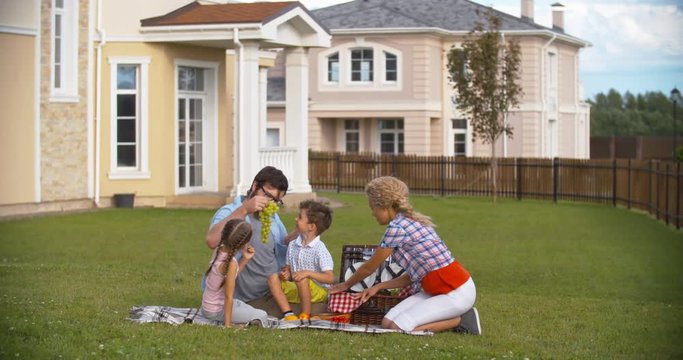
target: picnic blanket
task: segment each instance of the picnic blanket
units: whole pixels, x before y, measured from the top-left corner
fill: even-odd
[[[203,317],[199,312],[199,308],[178,308],[163,306],[135,306],[130,309],[130,313],[127,320],[138,323],[168,323],[173,325],[188,324],[214,325],[215,326],[222,325],[222,322],[208,319]],[[406,331],[389,329],[385,329],[378,325],[359,325],[328,321],[330,320],[311,320],[283,321],[273,317],[268,317],[267,323],[262,326],[266,328],[285,330],[286,329],[298,329],[303,328],[362,333],[382,334],[387,333],[399,333],[411,335],[426,336],[430,336],[434,334],[429,331]]]

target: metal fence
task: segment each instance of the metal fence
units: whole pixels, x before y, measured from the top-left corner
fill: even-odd
[[[643,210],[680,230],[681,216],[681,164],[668,161],[623,159],[596,160],[517,158],[499,158],[498,163],[498,196],[519,199],[534,199],[596,202]],[[342,192],[351,191],[363,191],[367,183],[374,177],[392,175],[405,181],[413,193],[438,195],[442,196],[451,195],[492,196],[490,158],[474,158],[439,156],[395,155],[383,155],[370,153],[313,152],[309,153],[309,179],[313,189]]]

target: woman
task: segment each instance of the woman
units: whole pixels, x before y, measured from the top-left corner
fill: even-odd
[[[374,255],[350,278],[332,288],[331,292],[343,291],[375,272],[390,255],[406,272],[398,278],[377,284],[357,295],[362,303],[382,289],[400,288],[411,284],[418,292],[404,300],[389,311],[382,320],[382,327],[412,331],[428,330],[434,332],[452,329],[475,334],[481,334],[478,313],[473,307],[476,297],[476,289],[473,281],[467,270],[454,259],[444,242],[439,238],[429,217],[414,211],[408,200],[409,190],[405,183],[395,177],[378,177],[366,185],[366,192],[373,215],[379,224],[388,226]]]

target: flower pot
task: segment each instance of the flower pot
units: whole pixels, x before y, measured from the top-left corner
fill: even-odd
[[[134,202],[135,194],[133,193],[126,193],[122,194],[114,194],[113,198],[114,206],[118,208],[133,208],[134,206]]]

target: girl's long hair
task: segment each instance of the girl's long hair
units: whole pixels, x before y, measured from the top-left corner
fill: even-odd
[[[408,186],[402,181],[394,177],[388,176],[376,178],[369,182],[366,187],[365,191],[369,201],[370,206],[374,208],[391,208],[397,213],[401,213],[406,217],[431,227],[436,227],[429,217],[414,210],[408,199],[409,193]]]
[[[227,258],[219,266],[224,276],[223,282],[220,284],[223,286],[227,272],[228,265],[236,253],[238,251],[248,244],[252,235],[252,226],[241,219],[230,219],[225,225],[221,234],[221,239],[216,249],[215,255],[209,267],[205,273],[205,277],[207,276],[217,260],[218,259],[219,251],[227,253]]]

